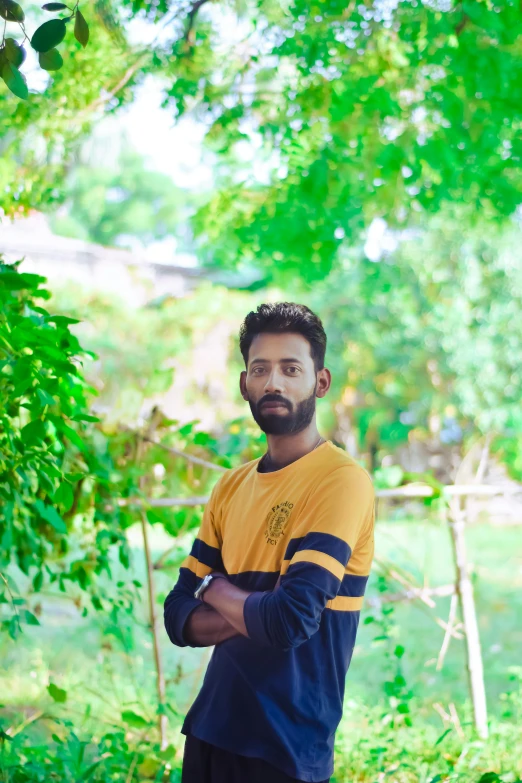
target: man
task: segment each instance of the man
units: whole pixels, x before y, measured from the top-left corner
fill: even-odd
[[[215,646],[200,692],[181,729],[186,736],[182,783],[287,783],[291,781],[326,782],[332,773],[334,735],[342,713],[345,677],[352,655],[361,606],[373,555],[374,491],[368,473],[345,452],[320,436],[316,427],[315,400],[327,395],[332,377],[324,365],[326,336],[320,320],[305,306],[289,303],[263,304],[247,316],[240,331],[240,346],[246,368],[240,378],[240,389],[258,425],[267,434],[268,452],[262,457],[225,473],[215,486],[191,552],[180,569],[179,580],[165,601],[165,626],[171,642],[179,646]]]

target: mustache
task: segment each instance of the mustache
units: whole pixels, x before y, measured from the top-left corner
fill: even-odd
[[[283,398],[278,396],[269,394],[264,396],[257,404],[258,409],[260,409],[264,403],[277,403],[283,405],[289,409],[291,409],[289,402]]]

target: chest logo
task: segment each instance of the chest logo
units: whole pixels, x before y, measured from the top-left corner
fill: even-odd
[[[277,545],[278,541],[283,535],[294,504],[286,501],[272,507],[266,518],[266,524],[265,537],[268,544]]]

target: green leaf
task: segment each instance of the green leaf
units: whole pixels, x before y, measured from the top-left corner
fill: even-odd
[[[102,420],[98,417],[86,414],[78,414],[73,416],[72,417],[71,421],[79,421],[94,422],[98,422]]]
[[[76,12],[75,18],[74,35],[80,44],[85,48],[88,42],[89,38],[89,28],[87,23],[85,19],[81,13],[79,9]]]
[[[26,55],[25,49],[12,38],[6,38],[5,43],[5,55],[8,61],[12,63],[18,69],[24,62]]]
[[[38,397],[42,406],[51,406],[55,405],[56,401],[45,389],[38,387],[36,391]]]
[[[49,693],[53,700],[59,703],[64,703],[67,698],[67,692],[57,686],[53,683],[50,683],[47,689]]]
[[[394,651],[394,655],[398,658],[400,658],[404,655],[405,649],[402,645],[397,645]]]
[[[59,315],[49,315],[45,320],[47,322],[56,324],[58,326],[64,327],[75,324],[80,323],[80,320],[65,316]]]
[[[78,473],[67,473],[66,472],[65,477],[69,482],[74,483],[84,478],[85,478],[86,474],[84,473],[76,472]]]
[[[31,40],[31,45],[34,50],[38,52],[46,52],[58,45],[64,39],[66,32],[66,25],[63,19],[54,19],[43,23],[35,32]]]
[[[16,96],[25,101],[28,97],[28,88],[24,77],[16,67],[10,62],[8,62],[3,65],[2,72],[2,77],[10,91]]]
[[[54,493],[53,498],[54,502],[58,505],[61,505],[67,511],[71,508],[74,500],[74,494],[70,484],[66,482],[62,482]]]
[[[24,12],[21,6],[13,0],[0,0],[0,16],[7,21],[16,22],[23,22],[25,18]]]
[[[435,747],[441,743],[444,739],[452,730],[452,728],[447,728],[443,733],[437,740],[435,743]]]
[[[68,7],[64,4],[59,2],[51,2],[43,5],[42,8],[43,10],[52,11],[57,11],[66,9]]]
[[[64,521],[53,506],[46,505],[40,500],[35,500],[35,506],[41,517],[47,521],[56,531],[63,534],[67,534],[67,528]]]
[[[499,776],[496,772],[490,771],[482,775],[478,782],[479,783],[496,783],[500,780]]]
[[[40,419],[35,420],[30,422],[21,429],[20,434],[23,444],[32,445],[44,441],[46,435],[44,422]]]
[[[98,766],[102,761],[102,759],[99,759],[86,769],[77,779],[79,781],[84,781],[91,777],[94,772]]]
[[[25,611],[24,609],[24,614],[25,622],[29,625],[40,625],[39,621],[35,615],[33,613],[26,609]]]
[[[130,710],[126,710],[121,713],[121,717],[124,722],[136,728],[142,728],[146,727],[150,725],[148,721],[144,718],[138,714]]]
[[[32,583],[33,589],[36,593],[40,591],[43,584],[43,571],[39,571],[35,576]]]
[[[55,71],[60,69],[63,65],[63,59],[60,53],[55,47],[47,51],[39,53],[39,63],[42,69],[49,71]]]
[[[79,450],[83,451],[87,450],[85,444],[80,437],[77,432],[66,424],[61,420],[58,422],[56,419],[56,424],[57,428],[62,432],[64,436],[68,438]]]

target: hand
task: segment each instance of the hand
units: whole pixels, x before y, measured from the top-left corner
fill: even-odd
[[[240,633],[245,636],[248,636],[244,620],[244,604],[250,593],[247,592],[235,586],[221,573],[216,573],[215,576],[220,577],[212,580],[209,586],[202,595],[202,599],[206,605],[210,606],[216,610],[223,617]]]

